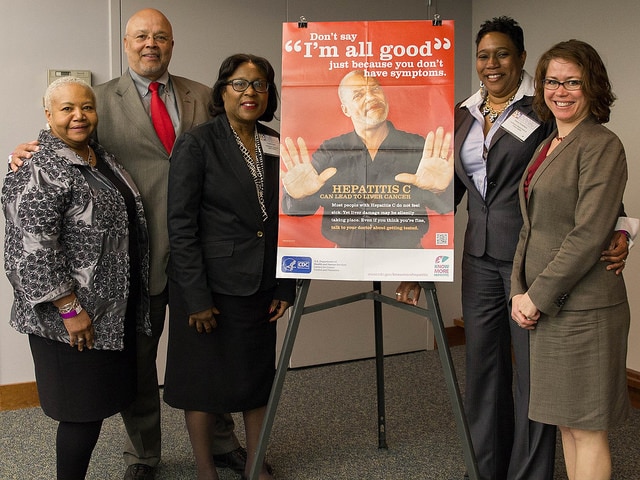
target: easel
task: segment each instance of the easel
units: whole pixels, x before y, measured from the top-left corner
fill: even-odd
[[[393,298],[381,295],[381,281],[373,281],[373,290],[305,307],[305,303],[311,280],[299,280],[297,296],[291,311],[290,317],[262,427],[255,459],[251,467],[250,480],[258,480],[259,473],[264,457],[275,417],[300,320],[302,315],[316,312],[362,300],[374,300],[375,339],[378,415],[378,448],[387,449],[386,439],[384,389],[384,360],[382,326],[382,303],[427,317],[432,323],[445,380],[451,401],[458,435],[462,443],[464,461],[470,480],[479,480],[479,474],[456,376],[437,298],[435,284],[431,282],[421,282],[420,285],[426,295],[427,309],[398,302]]]

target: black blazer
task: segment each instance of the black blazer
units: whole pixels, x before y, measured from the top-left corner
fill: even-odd
[[[468,193],[467,202],[468,220],[464,243],[464,252],[479,258],[485,254],[499,260],[512,261],[518,241],[518,236],[523,223],[518,200],[518,186],[523,173],[536,148],[549,134],[553,128],[552,123],[542,124],[523,142],[517,139],[503,129],[499,129],[493,137],[487,156],[487,192],[484,200],[464,170],[460,156],[462,145],[472,125],[475,120],[467,108],[457,104],[455,113],[455,206],[459,204],[466,192]],[[533,98],[526,96],[514,104],[513,111],[519,110],[539,122],[532,108]]]
[[[181,135],[176,142],[171,157],[168,193],[168,224],[171,253],[167,272],[170,278],[179,284],[190,313],[202,311],[213,306],[212,292],[230,295],[247,296],[262,290],[276,288],[274,298],[293,302],[295,294],[295,280],[276,279],[278,216],[279,157],[264,153],[264,198],[269,219],[263,221],[255,184],[235,139],[225,114],[219,116]],[[259,133],[279,138],[278,133],[268,127],[258,124]]]

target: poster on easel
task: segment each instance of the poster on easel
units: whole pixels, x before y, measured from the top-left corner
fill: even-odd
[[[281,173],[277,276],[283,278],[384,281],[453,281],[454,261],[453,133],[454,121],[454,26],[451,20],[435,26],[432,21],[364,21],[352,22],[283,23],[281,110]]]

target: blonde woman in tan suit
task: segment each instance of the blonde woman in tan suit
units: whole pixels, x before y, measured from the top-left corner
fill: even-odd
[[[608,121],[614,97],[605,67],[597,52],[588,44],[573,39],[556,45],[542,55],[537,68],[534,107],[542,120],[555,120],[557,128],[538,148],[523,176],[520,186],[520,204],[524,222],[515,256],[511,281],[512,319],[523,328],[530,330],[531,384],[530,418],[535,421],[559,426],[561,433],[565,461],[569,480],[606,480],[611,478],[611,462],[607,431],[627,418],[629,406],[626,384],[626,356],[630,314],[623,277],[606,270],[599,255],[607,243],[622,201],[627,175],[626,159],[623,147],[617,136],[602,125]]]

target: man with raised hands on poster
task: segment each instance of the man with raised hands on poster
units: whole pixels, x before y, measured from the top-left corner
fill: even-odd
[[[453,166],[452,134],[440,127],[429,133],[426,138],[396,129],[388,119],[389,107],[383,88],[375,78],[368,77],[363,70],[355,70],[346,74],[339,84],[338,91],[342,111],[353,123],[354,131],[327,140],[310,156],[303,138],[285,138],[281,151],[282,160],[286,170],[281,177],[284,185],[282,211],[289,215],[313,215],[322,206],[325,210],[322,222],[322,235],[339,247],[360,248],[395,248],[404,249],[421,248],[421,239],[429,228],[429,212],[440,214],[451,212],[453,204]],[[331,210],[337,199],[345,199],[339,215],[332,215]],[[355,194],[361,200],[350,200]],[[350,209],[350,214],[345,214],[343,209]]]

